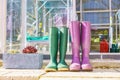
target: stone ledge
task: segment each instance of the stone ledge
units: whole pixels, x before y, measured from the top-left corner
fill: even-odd
[[[97,69],[101,68],[99,69],[105,69],[116,68],[120,68],[120,60],[103,60],[93,59],[95,60],[91,60],[91,62],[93,66],[93,68]],[[43,60],[43,64],[42,69],[45,68],[46,65],[48,64],[49,60]],[[66,61],[69,65],[71,62],[71,60],[66,60]],[[0,65],[1,67],[3,63],[1,59],[0,61]]]
[[[45,73],[43,70],[19,70],[5,69],[0,69],[0,80],[39,80],[40,76]]]
[[[94,53],[96,52],[92,53],[91,51],[90,55],[90,59],[111,59],[120,60],[120,53],[102,53],[98,52]],[[48,52],[47,52],[44,54],[43,55],[44,60],[49,60],[50,58],[50,56]],[[71,53],[70,51],[68,54],[67,52],[66,59],[71,59],[72,58]],[[2,59],[2,55],[4,54],[0,53],[0,59]],[[80,53],[80,55],[81,55],[81,54]]]
[[[0,62],[0,68],[3,64],[2,60],[1,59]]]
[[[120,80],[120,69],[95,69],[91,72],[81,72],[83,71],[77,72],[49,72],[47,73],[43,70],[26,70],[10,69],[5,69],[1,68],[0,71],[0,80],[54,80],[52,79],[57,80],[81,80],[79,79],[84,80],[97,80],[95,79],[99,80],[103,79],[104,80]]]
[[[50,78],[48,77],[52,78],[56,77],[63,78],[120,78],[120,73],[118,72],[96,72],[92,71],[94,72],[50,72],[42,76],[43,77],[47,77]],[[114,74],[114,75],[113,76],[113,74]]]
[[[42,79],[38,79],[41,80],[120,80],[120,78],[40,78]]]

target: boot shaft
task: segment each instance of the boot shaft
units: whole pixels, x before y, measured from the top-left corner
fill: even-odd
[[[72,42],[75,42],[75,40],[80,41],[80,28],[81,30],[80,26],[80,22],[78,21],[71,21],[70,29],[71,39]],[[76,38],[76,36],[77,36],[77,37]],[[74,39],[74,37],[75,37],[75,38]]]
[[[90,22],[84,21],[86,22],[82,22],[81,25],[81,44],[82,54],[82,58],[87,57],[89,57],[90,48],[91,42],[91,26]]]
[[[85,49],[90,49],[91,39],[91,26],[90,22],[85,21],[81,23],[81,43],[83,51]]]
[[[64,60],[66,56],[67,47],[68,35],[68,28],[66,27],[64,27],[60,29],[60,45],[59,49],[60,53],[60,61],[64,61]]]
[[[80,63],[80,28],[81,30],[80,26],[80,22],[78,21],[72,21],[71,24],[70,28],[71,40],[72,54],[72,62]]]
[[[49,33],[50,33],[49,36],[49,45],[50,59],[52,61],[57,61],[57,57],[58,47],[58,28],[54,27],[51,27]]]
[[[72,47],[73,45],[76,49],[80,50],[80,28],[81,30],[80,26],[80,22],[78,21],[72,21],[71,24],[70,29],[71,37]]]

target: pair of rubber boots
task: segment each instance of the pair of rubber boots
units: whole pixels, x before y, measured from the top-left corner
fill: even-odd
[[[49,39],[50,43],[49,41],[50,45],[49,43],[50,58],[50,61],[48,65],[46,66],[45,71],[48,72],[53,72],[58,70],[59,71],[68,71],[69,69],[69,68],[66,62],[65,61],[66,54],[67,48],[67,44],[68,32],[68,28],[67,27],[63,27],[59,29],[56,27],[52,27],[50,28],[50,32],[49,37],[50,35]],[[57,64],[57,55],[59,49],[59,61]]]
[[[88,71],[92,71],[92,67],[90,63],[89,56],[90,49],[90,45],[91,39],[90,41],[91,37],[91,26],[90,22],[86,21],[80,23],[79,21],[72,21],[71,24],[70,28],[71,40],[72,54],[72,62],[70,66],[70,71],[81,71],[79,70]],[[81,46],[82,56],[81,55],[82,59],[80,61],[80,48]]]

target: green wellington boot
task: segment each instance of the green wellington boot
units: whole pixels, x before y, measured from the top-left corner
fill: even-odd
[[[67,63],[65,61],[66,53],[67,49],[67,45],[68,33],[68,28],[64,27],[60,29],[60,44],[59,51],[60,53],[59,58],[60,60],[57,67],[58,69],[58,71],[68,71],[69,70],[68,67]]]
[[[46,66],[45,71],[48,72],[53,72],[57,70],[57,59],[58,45],[58,28],[54,27],[51,27],[50,30],[50,35],[49,42],[50,40],[49,45],[50,57],[50,61],[48,65]]]

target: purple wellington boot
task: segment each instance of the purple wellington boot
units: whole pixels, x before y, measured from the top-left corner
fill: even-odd
[[[72,62],[70,66],[70,71],[79,71],[81,67],[80,64],[80,22],[78,21],[72,21],[71,23],[70,30],[71,38],[72,52]]]
[[[92,69],[92,67],[90,63],[89,56],[90,49],[91,39],[90,41],[91,37],[91,27],[89,26],[91,26],[90,22],[84,21],[86,22],[82,22],[81,25],[81,41],[82,55],[82,65],[81,66],[82,70],[87,71],[91,71]]]

